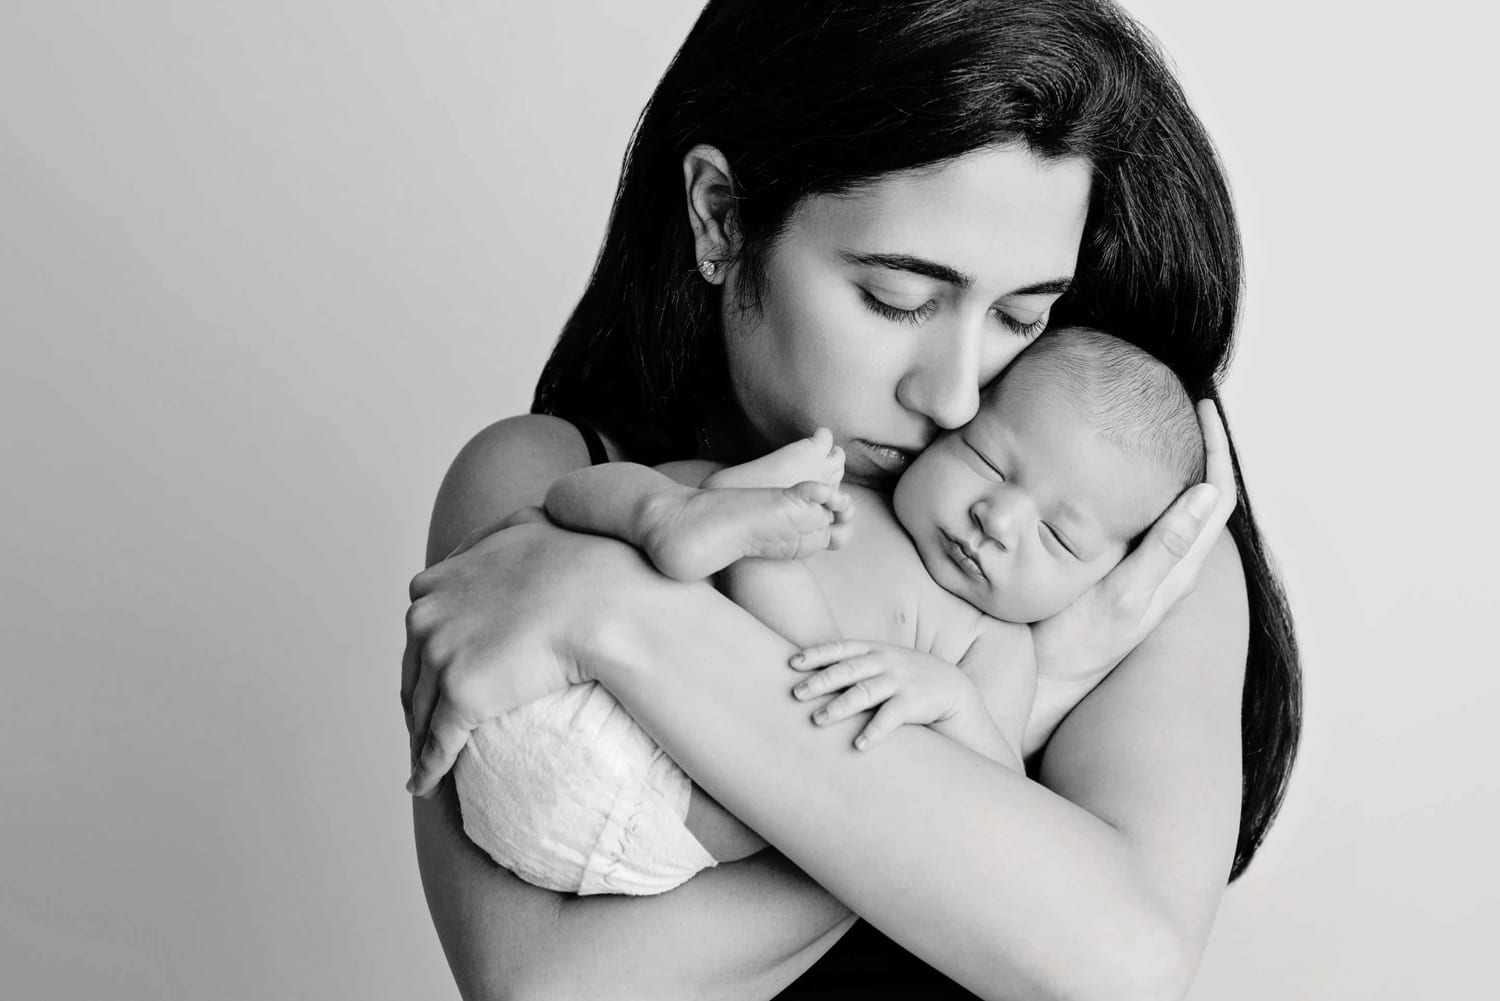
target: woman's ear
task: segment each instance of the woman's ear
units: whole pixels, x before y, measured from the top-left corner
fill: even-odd
[[[712,284],[721,284],[726,276],[726,266],[737,256],[739,239],[733,179],[727,159],[716,147],[699,143],[684,155],[683,166],[688,215],[694,238],[694,259],[698,262],[704,279]],[[713,267],[704,267],[702,262],[713,262]]]

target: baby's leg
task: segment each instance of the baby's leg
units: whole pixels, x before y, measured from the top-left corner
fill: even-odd
[[[684,580],[703,580],[745,556],[792,560],[842,543],[848,531],[849,500],[836,488],[843,471],[843,451],[833,446],[830,433],[822,428],[813,438],[801,440],[745,465],[719,470],[706,478],[701,488],[679,483],[661,471],[630,463],[608,463],[577,470],[556,480],[543,502],[548,517],[564,528],[616,537],[641,549],[665,575]]]
[[[766,846],[766,842],[724,808],[695,782],[691,788],[691,796],[684,824],[688,830],[717,862],[737,861],[756,853]]]
[[[782,488],[809,481],[836,484],[842,479],[844,468],[844,451],[833,444],[831,433],[827,428],[819,428],[812,436],[795,441],[766,455],[742,464],[719,469],[704,479],[702,486],[706,488]]]
[[[663,573],[678,579],[702,579],[746,558],[796,559],[842,545],[848,535],[851,501],[837,486],[843,474],[843,451],[833,445],[830,431],[820,428],[812,437],[794,442],[752,462],[718,470],[703,480],[702,489],[661,493],[643,508],[643,529],[638,543]]]
[[[680,580],[704,579],[742,559],[755,557],[779,560],[799,559],[843,543],[848,527],[851,499],[833,484],[809,481],[783,488],[755,487],[712,488],[660,495],[647,506],[638,544],[662,573]]]

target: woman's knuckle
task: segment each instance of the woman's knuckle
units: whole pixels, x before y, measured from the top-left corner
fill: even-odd
[[[1143,596],[1133,589],[1121,589],[1112,595],[1109,602],[1109,614],[1116,623],[1129,624],[1139,619],[1143,611],[1144,604]]]
[[[1188,531],[1182,526],[1174,525],[1168,527],[1162,534],[1162,545],[1171,555],[1180,560],[1187,555],[1197,535],[1196,531],[1192,532]]]
[[[423,664],[429,668],[446,666],[451,660],[451,646],[445,635],[439,632],[433,632],[425,637],[420,647]]]
[[[433,590],[438,574],[435,568],[427,568],[412,577],[409,586],[409,597],[413,602],[429,593]]]
[[[421,635],[427,632],[433,625],[436,617],[434,603],[431,598],[421,597],[416,597],[409,606],[405,618],[406,628],[409,635]]]

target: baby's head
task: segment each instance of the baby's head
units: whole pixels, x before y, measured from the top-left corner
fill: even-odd
[[[977,416],[965,426],[940,437],[916,458],[896,486],[893,502],[896,515],[912,539],[931,577],[947,590],[995,618],[1030,623],[1056,614],[1103,577],[1182,491],[1203,478],[1204,447],[1194,405],[1176,375],[1149,354],[1117,338],[1086,328],[1066,328],[1047,333],[1018,357],[985,392]]]

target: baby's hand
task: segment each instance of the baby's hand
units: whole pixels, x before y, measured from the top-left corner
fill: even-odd
[[[976,686],[960,668],[935,656],[890,644],[868,641],[840,641],[805,649],[788,661],[795,670],[814,672],[794,687],[792,694],[801,702],[836,692],[842,693],[812,714],[815,725],[827,726],[878,706],[877,712],[854,741],[856,749],[865,750],[903,724],[927,725],[991,758],[1004,751],[995,742],[1008,745],[985,708]]]

